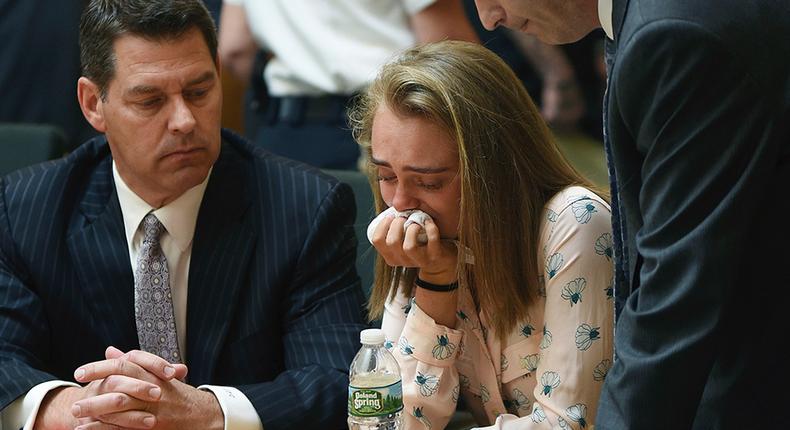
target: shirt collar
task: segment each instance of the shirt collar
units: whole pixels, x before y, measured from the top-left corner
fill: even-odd
[[[112,166],[114,180],[123,217],[127,242],[131,246],[135,235],[142,220],[149,213],[153,213],[158,218],[181,251],[185,252],[193,240],[198,213],[209,178],[211,174],[211,169],[203,182],[189,189],[175,200],[156,210],[130,189],[118,172],[114,160]]]
[[[598,0],[598,12],[599,20],[604,31],[609,39],[614,40],[613,24],[612,13],[613,0]]]

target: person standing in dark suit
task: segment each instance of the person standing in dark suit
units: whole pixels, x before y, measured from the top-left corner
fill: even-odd
[[[220,128],[221,93],[215,26],[200,0],[92,0],[80,21],[83,75],[76,88],[84,116],[103,135],[87,142],[64,159],[24,169],[0,179],[0,428],[209,428],[244,429],[345,428],[348,365],[357,350],[359,330],[363,329],[363,296],[355,270],[354,201],[350,187],[297,162],[279,158]]]
[[[786,291],[790,283],[790,273],[785,268],[790,260],[790,200],[785,197],[790,178],[790,43],[790,5],[780,0],[737,1],[631,0],[476,0],[481,19],[489,30],[500,24],[532,34],[549,43],[572,43],[599,26],[607,32],[608,87],[604,105],[605,141],[610,169],[616,266],[614,286],[618,319],[615,331],[615,360],[603,387],[596,429],[655,429],[676,428],[713,429],[784,428],[790,378],[786,355],[780,353],[786,330]]]

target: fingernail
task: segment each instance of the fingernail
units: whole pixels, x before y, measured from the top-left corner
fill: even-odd
[[[85,376],[85,370],[80,368],[81,369],[77,369],[74,374],[75,378],[75,379],[80,380]]]
[[[175,369],[171,366],[167,366],[164,368],[164,372],[165,376],[169,378],[175,375]]]
[[[81,409],[80,406],[75,404],[75,405],[72,406],[71,411],[72,415],[75,417],[80,417],[81,413]]]
[[[155,421],[154,417],[150,416],[143,418],[143,424],[148,428],[154,427]]]
[[[160,388],[156,387],[149,389],[149,394],[151,397],[155,399],[159,399],[161,392]]]

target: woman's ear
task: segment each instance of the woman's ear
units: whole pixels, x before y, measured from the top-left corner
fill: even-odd
[[[78,81],[77,96],[83,114],[88,122],[100,133],[104,133],[106,130],[105,122],[103,117],[101,92],[97,84],[85,77],[80,77]]]

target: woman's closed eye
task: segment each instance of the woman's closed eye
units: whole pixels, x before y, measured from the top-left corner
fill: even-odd
[[[378,175],[377,177],[377,181],[382,182],[390,182],[395,180],[398,178],[394,175]]]
[[[426,190],[430,191],[434,191],[438,190],[442,188],[443,184],[442,182],[425,182],[421,180],[420,179],[417,183],[418,186]]]

